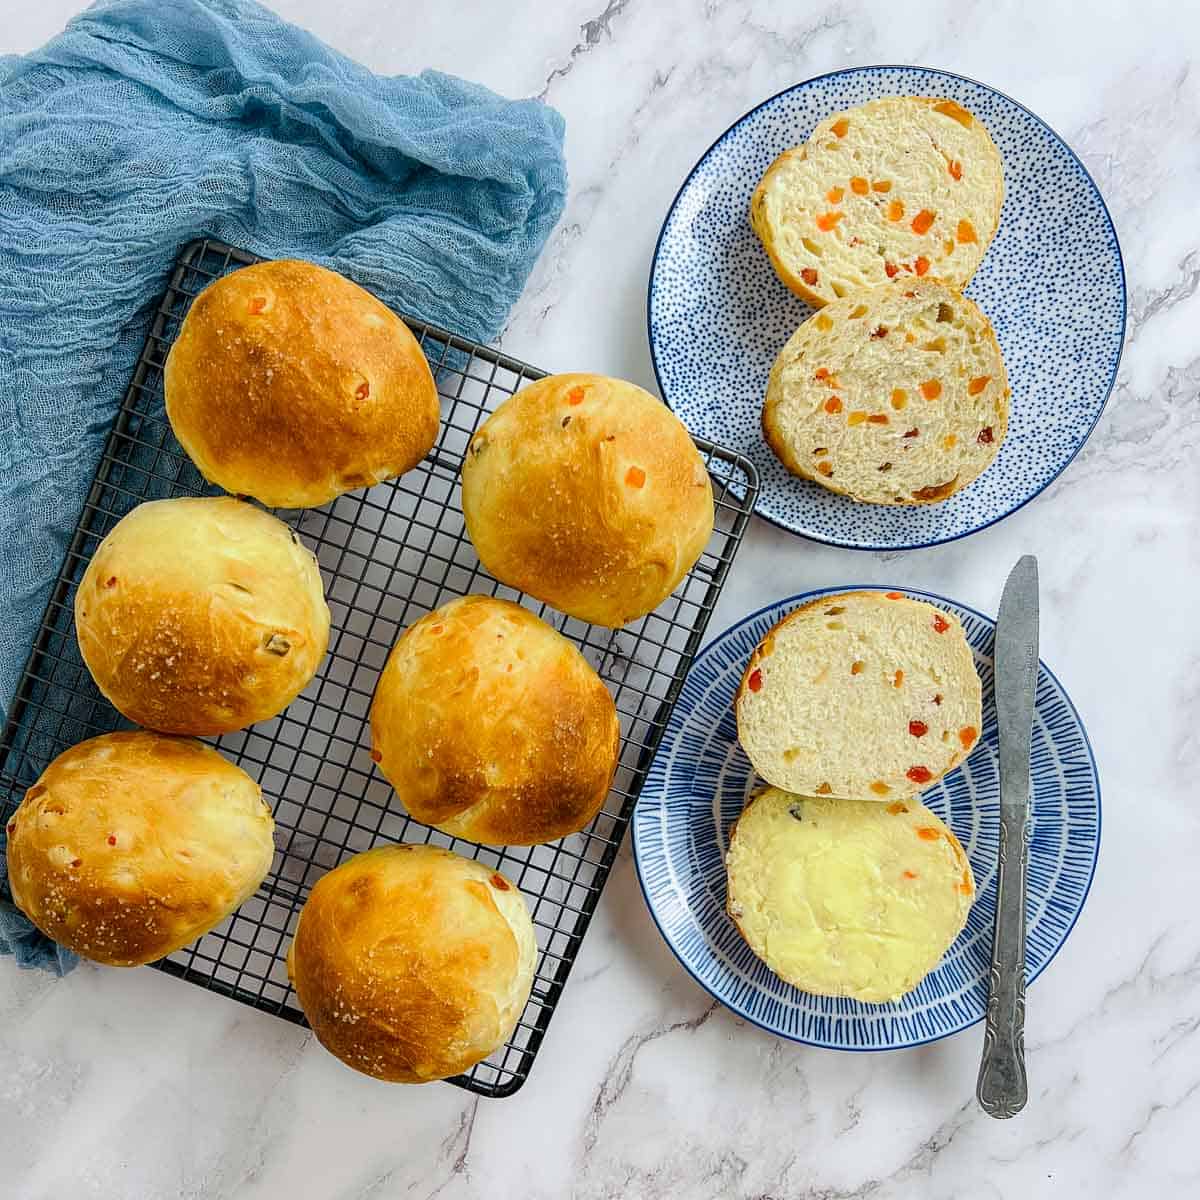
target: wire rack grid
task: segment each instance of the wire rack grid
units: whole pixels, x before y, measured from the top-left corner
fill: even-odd
[[[618,849],[645,774],[752,512],[758,477],[748,459],[698,441],[714,482],[716,530],[700,561],[660,609],[618,632],[594,627],[549,609],[490,578],[465,535],[458,484],[462,455],[475,428],[498,403],[544,372],[416,320],[405,318],[433,367],[443,408],[439,440],[427,459],[403,477],[340,497],[322,508],[278,512],[318,557],[333,619],[328,655],[311,684],[278,718],[210,741],[258,780],[275,813],[277,854],[260,891],[215,930],[155,965],[173,975],[297,1023],[304,1021],[286,977],[285,956],[298,912],[315,880],[350,855],[381,843],[435,842],[502,871],[519,886],[529,904],[540,949],[528,1007],[505,1047],[452,1082],[482,1095],[509,1096],[526,1080]],[[586,829],[559,842],[535,847],[486,847],[451,838],[411,819],[369,758],[368,710],[378,675],[400,631],[452,596],[489,593],[524,603],[575,643],[604,679],[615,699],[622,730],[620,765],[604,808]],[[80,657],[73,628],[73,593],[94,549],[121,517],[143,500],[213,493],[174,438],[163,409],[161,368],[191,300],[211,281],[259,258],[214,240],[200,240],[182,250],[106,445],[0,739],[0,809],[6,819],[54,756],[82,739],[129,725],[97,691]]]

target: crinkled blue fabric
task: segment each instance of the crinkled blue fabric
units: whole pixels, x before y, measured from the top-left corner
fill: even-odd
[[[538,100],[508,101],[476,85],[432,70],[415,77],[376,76],[250,0],[99,0],[42,49],[24,57],[0,57],[0,705],[10,701],[100,452],[172,262],[183,245],[203,233],[269,256],[294,255],[334,267],[398,308],[483,343],[496,337],[563,207],[567,187],[561,115]],[[63,953],[31,931],[19,914],[0,906],[0,948],[23,964],[63,969]]]

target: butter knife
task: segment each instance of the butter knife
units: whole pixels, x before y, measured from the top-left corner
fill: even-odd
[[[994,684],[999,734],[1000,814],[997,901],[983,1051],[977,1085],[977,1098],[984,1111],[996,1118],[1011,1118],[1024,1107],[1028,1096],[1024,1049],[1026,908],[1030,787],[1030,752],[1039,663],[1038,642],[1038,573],[1036,557],[1025,555],[1014,566],[1002,593],[994,641]]]

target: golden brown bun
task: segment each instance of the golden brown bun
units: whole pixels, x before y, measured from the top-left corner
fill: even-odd
[[[326,651],[330,620],[315,559],[283,522],[248,503],[222,497],[172,499],[143,503],[124,517],[98,547],[76,592],[75,621],[82,656],[102,693],[130,720],[162,732],[209,735],[236,730],[279,714],[309,682]]]
[[[272,816],[254,780],[211,748],[194,741],[137,730],[94,737],[60,754],[30,789],[8,825],[8,876],[15,903],[44,934],[88,959],[114,966],[135,966],[167,956],[213,928],[256,891],[271,866],[274,851]]]
[[[614,702],[597,674],[573,645],[529,611],[516,604],[482,595],[453,600],[412,625],[397,641],[380,678],[371,710],[373,757],[413,817],[459,838],[490,844],[530,845],[550,841],[581,829],[597,814],[607,794],[619,754],[619,723]]]
[[[301,1007],[321,1044],[350,1067],[380,1079],[409,1084],[441,1079],[466,1071],[506,1041],[524,1008],[531,989],[537,951],[532,924],[521,893],[497,871],[438,847],[422,845],[383,846],[354,856],[317,882],[302,910],[288,955],[288,972]]]
[[[164,372],[166,411],[177,438],[205,478],[234,494],[252,496],[272,507],[317,506],[345,492],[405,473],[427,454],[438,435],[439,403],[431,372],[418,343],[401,320],[375,297],[336,273],[303,261],[284,260],[249,266],[214,282],[194,301],[168,356]]]
[[[500,406],[473,437],[462,470],[462,498],[467,530],[483,565],[499,580],[580,619],[617,628],[658,607],[695,563],[711,536],[714,515],[711,485],[701,457],[682,424],[663,404],[634,384],[595,375],[574,374],[549,377],[527,386]]]

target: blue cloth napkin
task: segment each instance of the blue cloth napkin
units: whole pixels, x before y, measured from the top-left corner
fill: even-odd
[[[562,210],[567,187],[561,115],[538,100],[508,101],[477,85],[430,70],[417,77],[376,76],[250,0],[99,0],[42,49],[23,57],[0,57],[0,609],[0,705],[10,701],[110,425],[177,250],[201,232],[269,256],[300,256],[340,270],[393,306],[481,342],[495,338]],[[0,953],[14,953],[19,964],[63,970],[70,958],[0,904]]]

